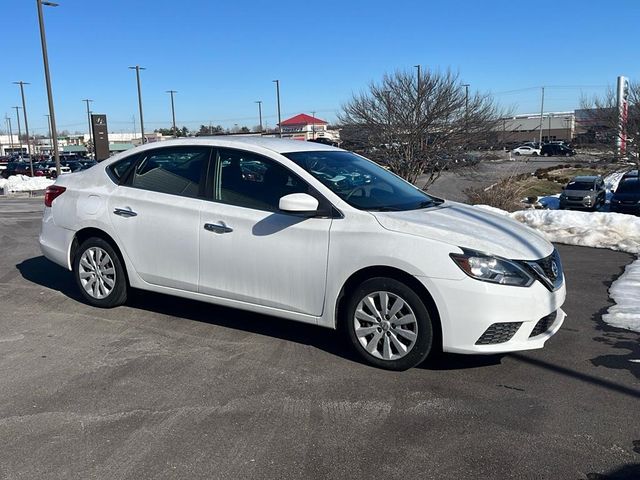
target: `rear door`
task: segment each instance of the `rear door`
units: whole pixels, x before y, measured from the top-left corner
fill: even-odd
[[[119,243],[130,259],[141,278],[151,284],[191,291],[197,291],[199,267],[198,263],[200,208],[204,191],[204,181],[212,148],[203,146],[181,146],[160,148],[144,152],[132,168],[128,169],[124,181],[109,198],[109,215]]]

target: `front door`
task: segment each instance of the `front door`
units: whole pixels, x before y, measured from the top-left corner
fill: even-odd
[[[199,289],[202,293],[284,310],[317,316],[322,314],[325,294],[330,225],[332,221],[329,216],[308,218],[278,212],[279,198],[290,193],[309,192],[309,185],[276,161],[250,152],[221,148],[216,155],[213,195],[213,201],[204,202],[201,210],[199,230],[201,263]]]

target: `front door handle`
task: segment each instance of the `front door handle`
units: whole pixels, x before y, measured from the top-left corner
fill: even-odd
[[[132,217],[137,216],[137,213],[133,211],[129,208],[115,208],[113,212],[114,214],[125,217]]]
[[[233,231],[233,229],[227,226],[224,222],[221,221],[217,223],[205,223],[204,225],[204,229],[215,233],[229,233]]]

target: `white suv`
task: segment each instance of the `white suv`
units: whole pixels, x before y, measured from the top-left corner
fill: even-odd
[[[124,304],[129,287],[165,293],[333,328],[342,328],[360,355],[374,366],[400,370],[419,364],[433,351],[484,354],[539,348],[560,328],[565,316],[560,308],[566,296],[560,260],[553,246],[536,232],[512,220],[476,208],[432,197],[367,159],[350,152],[316,143],[252,137],[224,138],[167,141],[130,150],[82,172],[62,176],[47,190],[40,245],[46,257],[72,271],[85,301],[100,308]]]

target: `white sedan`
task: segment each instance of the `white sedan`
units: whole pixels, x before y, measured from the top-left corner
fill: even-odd
[[[560,308],[565,299],[565,284],[558,252],[542,236],[520,223],[480,209],[432,197],[369,160],[348,151],[316,143],[252,137],[184,140],[142,146],[118,155],[83,172],[62,176],[47,190],[40,243],[44,256],[72,271],[84,300],[97,307],[116,307],[126,301],[129,286],[342,330],[365,361],[383,368],[399,370],[416,366],[433,351],[484,354],[539,348],[560,328],[566,314]]]
[[[538,156],[541,154],[541,150],[538,148],[536,148],[529,146],[524,145],[516,148],[512,150],[512,153],[517,156],[523,155]]]

